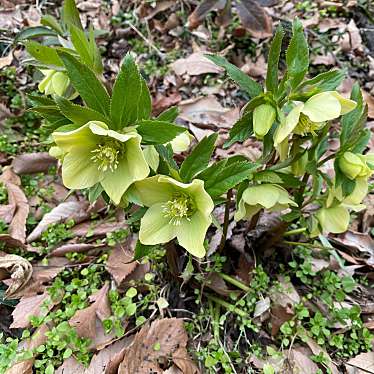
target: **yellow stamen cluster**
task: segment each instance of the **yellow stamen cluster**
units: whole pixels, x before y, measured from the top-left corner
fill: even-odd
[[[299,119],[299,121],[295,129],[295,133],[302,135],[306,135],[308,133],[312,133],[313,136],[316,136],[316,131],[320,129],[321,124],[311,121],[305,114],[301,113]]]
[[[92,161],[98,164],[98,169],[103,172],[107,171],[109,168],[112,172],[117,169],[119,162],[118,160],[120,152],[120,149],[114,145],[98,145],[98,148],[92,151],[93,156],[91,158]]]
[[[163,206],[163,212],[165,217],[170,219],[169,223],[177,226],[181,224],[183,218],[189,220],[194,210],[193,207],[193,202],[189,196],[181,193],[178,193],[174,195],[172,199],[166,202]]]

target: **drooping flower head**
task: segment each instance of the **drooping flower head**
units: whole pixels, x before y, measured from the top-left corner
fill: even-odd
[[[330,207],[323,207],[318,210],[316,214],[316,217],[318,221],[323,233],[341,233],[345,232],[348,228],[349,224],[350,216],[348,208],[342,205]]]
[[[341,171],[345,174],[347,178],[353,180],[357,178],[368,178],[373,172],[369,166],[368,167],[367,161],[371,162],[370,161],[371,155],[365,155],[357,154],[350,152],[345,152],[339,160],[339,167]]]
[[[249,220],[262,209],[264,208],[271,211],[280,211],[289,207],[289,205],[294,206],[298,205],[292,200],[291,200],[286,190],[280,186],[275,184],[260,184],[262,185],[251,186],[245,189],[239,202],[238,209],[234,217],[237,222],[242,219]]]
[[[52,136],[55,142],[64,154],[62,162],[62,176],[64,184],[69,188],[74,189],[81,189],[91,187],[97,183],[100,183],[105,191],[115,204],[119,204],[121,198],[124,193],[133,182],[144,179],[149,173],[149,168],[146,162],[140,146],[141,138],[136,132],[120,133],[109,129],[105,123],[98,121],[91,121],[83,126],[75,130],[67,132],[54,132]]]
[[[315,95],[310,98],[304,103],[300,103],[295,106],[276,130],[274,138],[274,144],[278,145],[292,133],[303,135],[310,133],[315,134],[316,131],[323,127],[325,122],[331,120],[335,119],[342,115],[347,113],[354,109],[356,105],[354,101],[345,98],[335,91],[327,91]]]
[[[203,181],[195,179],[190,183],[186,184],[178,181],[170,177],[157,175],[135,183],[131,192],[139,202],[149,208],[141,220],[139,236],[140,242],[146,245],[152,245],[166,243],[176,238],[181,246],[196,257],[203,257],[206,252],[204,246],[204,241],[206,233],[212,221],[211,215],[214,205],[212,199],[205,190]]]
[[[43,80],[39,83],[38,87],[39,91],[44,93],[47,95],[52,95],[56,94],[59,96],[63,96],[69,86],[70,81],[67,75],[63,72],[59,72],[55,70],[50,69],[40,70],[44,76]]]
[[[270,129],[273,124],[276,117],[276,109],[270,104],[266,103],[258,106],[254,109],[253,114],[253,129],[255,134],[258,139],[262,139],[268,133]]]

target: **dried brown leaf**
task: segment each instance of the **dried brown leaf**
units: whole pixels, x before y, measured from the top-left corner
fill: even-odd
[[[318,370],[318,366],[310,359],[311,353],[307,348],[301,347],[294,347],[290,352],[289,358],[293,372],[297,373],[310,374],[315,374]]]
[[[129,249],[125,248],[124,246],[128,247],[128,243],[123,246],[118,244],[112,251],[106,264],[107,271],[109,272],[119,287],[128,276],[135,270],[138,265],[137,261],[133,261],[133,252]]]
[[[182,356],[176,358],[185,361],[189,360],[188,356],[179,350],[181,348],[186,348],[188,337],[183,325],[183,320],[175,318],[167,318],[155,321],[150,325],[145,325],[135,337],[133,342],[130,347],[126,349],[124,359],[119,368],[118,374],[143,374],[151,372],[156,373],[164,373],[158,364],[158,360],[162,358],[169,358],[177,353]],[[196,370],[186,373],[198,373],[197,368]],[[177,360],[176,365],[181,365]]]
[[[90,300],[94,302],[88,307],[77,311],[74,316],[70,319],[69,324],[76,329],[79,336],[84,337],[91,339],[94,339],[96,332],[96,319],[98,318],[102,321],[107,318],[111,315],[111,310],[108,298],[109,283],[105,283],[103,287],[94,295],[91,295]]]
[[[203,97],[182,101],[179,105],[180,111],[179,118],[195,124],[208,125],[214,125],[218,127],[229,128],[239,119],[239,109],[237,108],[228,109],[223,107],[213,95]]]
[[[254,37],[259,38],[264,38],[272,36],[272,19],[260,5],[254,0],[240,0],[235,3],[236,10],[243,25]]]
[[[54,157],[50,156],[48,152],[38,152],[36,153],[30,153],[26,154],[18,155],[14,158],[11,164],[15,173],[20,174],[30,174],[42,172],[47,172],[50,167],[56,165],[58,161]]]
[[[17,255],[7,254],[4,256],[0,257],[0,268],[10,273],[12,281],[7,290],[5,294],[6,299],[12,298],[16,291],[22,288],[30,280],[33,271],[32,266],[29,261]]]
[[[224,70],[218,66],[204,56],[204,52],[197,52],[192,54],[186,58],[181,58],[172,63],[171,66],[175,73],[180,76],[186,74],[191,76],[204,74],[211,73],[219,73]]]
[[[66,201],[68,202],[63,202],[49,212],[45,214],[42,219],[31,233],[27,236],[27,242],[31,243],[39,238],[43,232],[47,229],[50,224],[59,223],[67,220],[72,219],[76,222],[81,221],[89,217],[89,203],[86,201]]]
[[[221,0],[203,0],[195,9],[190,15],[188,18],[188,26],[190,30],[192,30],[199,26],[208,14],[211,11],[216,8],[220,1]]]
[[[362,90],[363,96],[368,106],[368,117],[374,119],[374,97],[368,93],[369,92]]]

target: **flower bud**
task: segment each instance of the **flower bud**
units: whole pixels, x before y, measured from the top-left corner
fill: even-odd
[[[356,179],[358,177],[369,177],[372,173],[370,168],[367,166],[365,156],[357,154],[350,152],[345,152],[339,160],[339,167],[341,171],[345,174],[345,176],[352,180]]]
[[[254,132],[257,138],[261,139],[268,133],[270,129],[273,124],[276,117],[276,110],[272,105],[268,104],[262,104],[255,108],[253,112],[253,126]]]
[[[181,153],[185,151],[189,148],[191,141],[194,137],[187,131],[184,132],[178,135],[172,140],[171,139],[170,144],[172,148],[174,153]]]
[[[60,96],[64,95],[70,83],[68,76],[64,73],[49,69],[50,70],[41,70],[41,71],[45,77],[38,85],[39,90],[47,95],[51,95],[56,94]]]

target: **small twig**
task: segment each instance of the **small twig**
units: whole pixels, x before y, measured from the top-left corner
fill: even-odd
[[[247,286],[238,280],[226,274],[222,273],[218,273],[219,276],[224,280],[242,290],[246,292],[248,292],[250,291],[250,287]]]
[[[131,22],[127,21],[127,23],[130,27],[132,29],[143,39],[145,43],[147,43],[150,48],[154,49],[162,60],[164,60],[165,56],[165,54],[160,51],[155,45],[138,30]]]
[[[231,188],[227,193],[227,197],[225,207],[224,218],[223,231],[221,241],[218,249],[218,253],[221,253],[224,249],[227,237],[228,228],[229,224],[229,217],[231,201],[233,193]]]
[[[301,227],[303,228],[293,229],[295,230],[290,230],[284,233],[283,235],[284,237],[298,234],[305,232],[308,229],[305,227]]]

